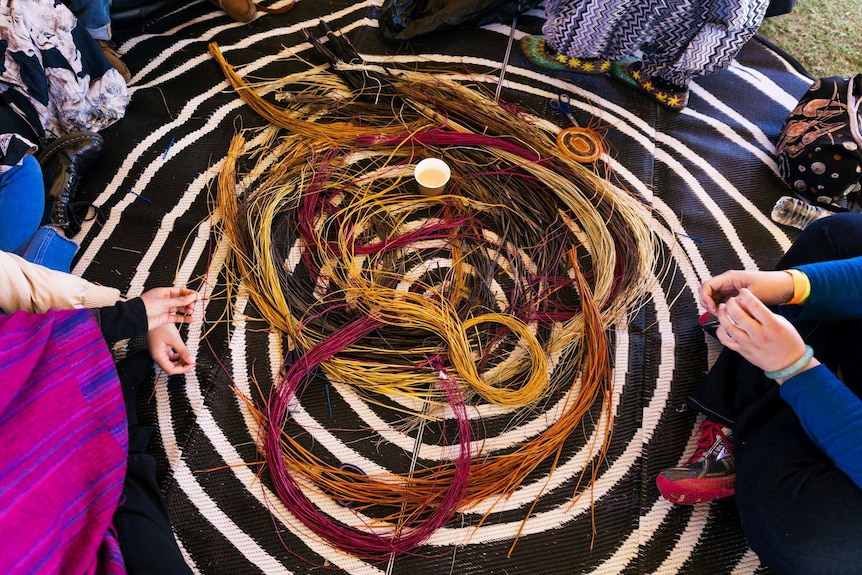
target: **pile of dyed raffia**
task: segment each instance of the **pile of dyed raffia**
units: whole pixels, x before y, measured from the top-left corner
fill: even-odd
[[[359,557],[375,560],[415,551],[434,531],[471,507],[505,499],[532,474],[551,474],[565,444],[577,430],[586,449],[581,487],[572,497],[588,493],[609,440],[612,383],[608,334],[644,297],[657,260],[648,211],[638,200],[586,167],[558,156],[554,136],[476,90],[437,76],[365,65],[344,38],[330,33],[322,38],[309,37],[330,64],[279,81],[284,88],[271,102],[256,94],[231,67],[214,44],[209,49],[242,99],[274,126],[247,141],[236,136],[218,183],[218,234],[230,245],[228,259],[234,286],[241,282],[273,330],[281,332],[294,348],[265,403],[248,405],[260,422],[260,445],[272,483],[287,509],[319,537]],[[395,457],[375,428],[331,429],[353,440],[378,442],[379,461],[351,461],[317,447],[310,432],[291,420],[292,409],[312,387],[333,384],[367,404],[380,420],[412,431],[416,440],[411,458]],[[430,198],[418,194],[411,167],[425,157],[441,157],[453,168],[447,194]],[[546,427],[502,438],[536,411],[546,413]],[[338,503],[342,513],[321,510],[321,498]]]

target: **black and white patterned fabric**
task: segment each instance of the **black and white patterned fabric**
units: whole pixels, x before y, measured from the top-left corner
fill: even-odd
[[[710,0],[706,2],[668,2],[664,0],[549,0],[545,3],[547,19],[543,31],[549,45],[559,53],[575,58],[597,58],[615,60],[636,54],[643,48],[643,70],[650,75],[659,77],[678,86],[686,86],[691,79],[724,69],[756,31],[766,12],[768,0]]]
[[[17,0],[0,4],[0,97],[25,119],[40,139],[51,140],[73,131],[87,130],[98,131],[122,118],[128,101],[126,85],[121,75],[110,65],[97,44],[66,6],[53,0]]]
[[[563,92],[571,95],[574,116],[583,125],[606,126],[609,152],[599,163],[613,170],[615,182],[648,199],[655,219],[672,231],[662,235],[667,270],[658,275],[649,301],[628,320],[621,318],[613,328],[614,432],[607,462],[599,469],[594,489],[572,505],[579,473],[591,459],[582,437],[573,439],[554,473],[531,477],[478,525],[487,507],[471,509],[435,533],[416,554],[376,565],[326,545],[290,516],[276,497],[257,448],[258,425],[234,389],[258,400],[270,388],[286,353],[286,341],[268,330],[241,283],[226,291],[225,245],[213,240],[212,231],[221,214],[211,211],[215,177],[235,130],[246,130],[247,139],[262,138],[263,122],[231,91],[206,46],[215,41],[238,72],[274,101],[272,85],[258,84],[323,64],[301,32],[322,20],[347,35],[368,62],[434,71],[495,91],[511,30],[507,24],[425,36],[408,45],[382,41],[375,16],[381,1],[301,0],[285,15],[264,15],[245,25],[233,22],[205,0],[179,5],[135,33],[117,33],[120,52],[133,73],[127,117],[105,131],[106,155],[85,180],[82,198],[111,210],[105,226],[87,224],[73,272],[136,296],[151,287],[177,283],[199,289],[207,299],[184,334],[198,364],[185,378],[156,377],[153,397],[141,417],[159,428],[153,445],[180,547],[197,574],[349,573],[354,574],[471,574],[674,573],[746,574],[766,572],[745,542],[732,499],[694,507],[675,507],[659,497],[653,480],[660,469],[680,462],[693,450],[696,414],[680,409],[717,351],[698,328],[696,290],[702,279],[729,268],[769,268],[792,242],[794,232],[772,222],[768,215],[775,200],[787,191],[778,175],[773,146],[785,118],[811,81],[779,53],[754,40],[725,71],[692,83],[690,105],[680,114],[669,113],[630,89],[607,78],[533,69],[514,45],[500,97],[565,128],[570,120],[554,114],[547,101]],[[346,460],[402,461],[413,452],[414,434],[386,424],[375,409],[335,384],[328,394],[306,394],[292,416],[306,427],[316,446]],[[376,427],[382,439],[373,458],[330,430],[347,420]],[[518,18],[514,37],[540,33],[545,13],[540,8]],[[310,493],[321,510],[346,522],[355,521],[350,510]],[[518,427],[525,436],[546,427],[552,414],[539,413]],[[519,541],[509,557],[509,548],[527,515]]]

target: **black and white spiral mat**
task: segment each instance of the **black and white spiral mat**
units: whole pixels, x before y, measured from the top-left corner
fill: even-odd
[[[742,534],[733,499],[689,507],[673,506],[659,497],[654,482],[657,471],[684,460],[694,447],[697,415],[680,407],[715,357],[716,345],[699,330],[696,288],[705,278],[730,268],[768,269],[790,245],[796,233],[769,220],[770,208],[787,190],[778,176],[773,147],[783,121],[811,82],[797,64],[758,39],[752,40],[726,71],[694,82],[689,106],[680,114],[670,113],[611,78],[537,69],[522,56],[516,39],[541,32],[542,9],[519,15],[500,97],[561,127],[570,123],[547,105],[558,93],[569,93],[574,115],[581,125],[605,126],[608,154],[600,161],[623,186],[645,199],[668,232],[661,236],[666,260],[645,305],[613,328],[613,435],[607,458],[598,471],[593,491],[572,504],[581,471],[591,458],[583,436],[562,453],[553,474],[531,475],[507,500],[460,512],[413,553],[371,562],[324,542],[290,514],[278,499],[258,448],[258,423],[239,396],[259,397],[272,387],[286,354],[285,340],[268,328],[243,285],[226,274],[226,246],[213,233],[219,214],[213,203],[217,174],[235,132],[266,125],[233,91],[206,46],[215,41],[242,78],[274,102],[272,81],[324,63],[302,32],[325,21],[332,30],[345,34],[367,62],[445,74],[494,96],[510,36],[510,23],[463,31],[437,32],[404,44],[382,40],[376,15],[383,0],[298,0],[291,12],[260,15],[248,24],[235,23],[205,0],[175,4],[137,29],[117,32],[118,48],[133,74],[127,117],[103,132],[108,143],[104,158],[85,178],[82,198],[110,210],[106,224],[86,223],[73,272],[134,296],[159,285],[188,285],[206,296],[194,322],[181,330],[198,363],[185,377],[154,376],[155,387],[141,417],[158,428],[152,444],[180,548],[195,572],[210,575],[335,573],[428,575],[658,574],[735,574],[766,573]],[[293,407],[295,420],[304,422],[306,445],[369,472],[402,469],[414,450],[416,431],[389,424],[382,405],[369,404],[339,385],[318,385]],[[527,419],[501,429],[508,436],[485,439],[513,444],[546,428],[554,415],[538,409]],[[310,490],[308,495],[326,515],[345,523],[361,524],[354,511]],[[379,442],[353,444],[338,428],[358,423],[379,430]],[[430,461],[441,454],[431,433],[422,449]]]

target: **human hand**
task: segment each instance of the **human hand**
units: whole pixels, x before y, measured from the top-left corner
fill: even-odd
[[[152,330],[164,324],[180,322],[187,323],[192,321],[191,313],[193,313],[194,303],[198,298],[198,293],[187,288],[177,287],[164,287],[149,290],[140,296],[144,303],[148,322],[148,330]]]
[[[754,271],[732,270],[718,275],[706,281],[701,285],[700,292],[701,301],[710,313],[717,316],[717,306],[733,297],[737,296],[743,288],[748,289],[756,299],[766,305],[776,305],[785,303],[793,297],[794,288],[792,275],[785,271]]]
[[[802,357],[805,351],[805,343],[795,328],[786,318],[772,312],[748,288],[742,288],[737,295],[718,305],[717,316],[721,325],[716,334],[723,345],[739,353],[751,363],[765,371],[779,371],[791,365]],[[820,364],[813,357],[803,371]]]
[[[169,375],[187,373],[196,365],[188,348],[182,339],[174,323],[167,323],[148,331],[147,339],[150,355],[159,367]]]

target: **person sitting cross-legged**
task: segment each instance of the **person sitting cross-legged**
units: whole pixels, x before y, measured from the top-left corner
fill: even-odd
[[[153,429],[138,422],[136,407],[138,392],[146,382],[154,361],[168,375],[180,375],[194,368],[195,364],[174,323],[190,322],[197,292],[183,288],[156,288],[130,300],[91,309],[56,310],[76,297],[65,292],[69,287],[84,288],[85,280],[63,280],[65,274],[24,262],[29,283],[4,286],[5,276],[0,274],[0,336],[0,457],[0,509],[4,509],[0,530],[4,550],[0,555],[0,572],[7,574],[54,573],[93,573],[145,575],[187,575],[191,574],[174,537],[168,512],[157,482],[155,460],[146,451]],[[114,365],[108,343],[146,335],[148,351],[131,352]],[[107,298],[119,292],[93,287],[81,290]],[[10,287],[24,289],[14,297],[10,297]]]
[[[862,330],[862,214],[840,213],[814,222],[805,229],[773,271],[728,271],[706,281],[699,292],[703,305],[718,318],[717,337],[725,346],[707,375],[689,399],[688,404],[706,417],[698,450],[690,462],[661,472],[655,481],[662,496],[678,504],[695,504],[734,494],[742,526],[752,548],[766,565],[779,574],[857,574],[862,564],[862,362],[858,361]]]
[[[87,204],[76,202],[76,195],[81,179],[101,155],[103,142],[101,136],[92,132],[79,132],[59,138],[43,149],[38,158],[34,154],[38,147],[22,136],[14,133],[0,134],[0,182],[0,251],[15,254],[32,263],[40,264],[55,270],[68,272],[79,246],[73,238],[81,228],[81,224],[91,210],[94,216],[105,217],[102,211]]]
[[[127,83],[132,79],[131,72],[123,61],[112,40],[112,33],[110,9],[112,3],[111,0],[69,0],[69,7],[79,22],[84,26],[91,37],[95,40],[105,57],[120,74]]]

